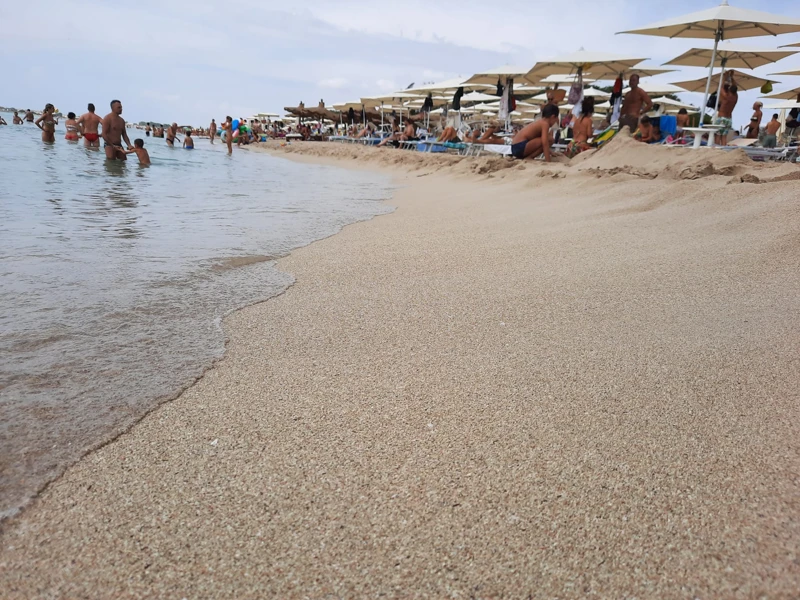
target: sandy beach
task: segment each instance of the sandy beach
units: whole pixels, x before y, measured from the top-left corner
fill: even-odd
[[[331,144],[272,145],[270,152],[350,167],[390,169],[396,179],[395,212],[347,228],[278,262],[297,282],[280,296],[232,314],[224,323],[229,339],[226,356],[177,399],[163,405],[115,441],[90,454],[47,488],[20,516],[4,523],[0,539],[0,598],[64,598],[796,598],[800,582],[800,171],[797,165],[755,165],[743,153],[649,148],[620,136],[600,152],[565,164],[524,164],[501,158],[464,159]]]

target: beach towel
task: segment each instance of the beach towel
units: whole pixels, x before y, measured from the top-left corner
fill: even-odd
[[[452,102],[452,106],[455,111],[460,111],[461,107],[460,103],[462,98],[464,94],[464,87],[459,87],[454,96]]]

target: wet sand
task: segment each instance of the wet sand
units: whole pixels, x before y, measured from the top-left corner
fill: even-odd
[[[4,528],[0,558],[0,597],[351,598],[357,597],[552,598],[792,598],[800,586],[800,216],[793,166],[762,168],[716,152],[707,163],[678,155],[668,166],[640,149],[621,145],[576,167],[427,159],[425,165],[404,164],[400,151],[338,150],[324,144],[290,151],[344,159],[355,153],[384,167],[401,166],[395,213],[353,226],[278,261],[298,282],[282,295],[229,316],[227,356],[178,399],[157,409],[128,433],[82,460]]]

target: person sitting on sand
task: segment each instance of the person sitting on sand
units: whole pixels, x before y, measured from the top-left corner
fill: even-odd
[[[496,135],[495,134],[502,129],[498,122],[492,121],[481,136],[480,133],[477,129],[470,135],[465,136],[465,142],[472,143],[490,145],[503,145],[506,143],[504,139]]]
[[[767,123],[766,128],[766,134],[764,138],[763,147],[768,148],[777,148],[777,135],[781,127],[778,114],[774,114],[772,120]]]
[[[643,115],[640,120],[638,130],[634,135],[634,139],[646,143],[651,143],[654,139],[654,132],[652,122],[648,115]]]
[[[512,139],[511,153],[516,159],[535,158],[543,154],[546,162],[551,162],[551,149],[552,139],[550,135],[550,129],[558,123],[559,110],[557,106],[548,103],[542,109],[541,118],[525,127]]]
[[[144,147],[144,141],[140,137],[134,140],[134,147],[125,151],[125,154],[136,154],[140,165],[146,166],[151,164],[149,154]]]
[[[594,109],[594,97],[585,97],[581,104],[581,117],[577,120],[573,126],[573,140],[568,146],[566,152],[566,156],[571,159],[584,151],[592,149],[588,141],[594,134],[592,117]]]

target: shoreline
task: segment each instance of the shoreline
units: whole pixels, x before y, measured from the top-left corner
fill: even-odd
[[[352,225],[279,259],[276,266],[296,279],[284,293],[226,316],[226,355],[178,397],[161,405],[113,442],[83,458],[4,528],[1,563],[14,573],[0,585],[8,599],[45,593],[94,596],[100,588],[117,594],[232,595],[364,594],[381,590],[392,596],[477,593],[482,595],[626,593],[638,595],[782,593],[792,586],[790,554],[798,545],[790,519],[797,483],[779,480],[798,465],[796,411],[790,385],[800,381],[793,356],[795,319],[773,320],[796,305],[795,210],[788,199],[797,183],[749,184],[739,164],[715,165],[702,182],[675,176],[672,194],[636,169],[561,177],[553,167],[496,170],[480,159],[444,172],[427,161],[389,201],[397,211]],[[707,242],[685,234],[683,226],[715,234]],[[753,322],[736,336],[728,324]],[[771,310],[762,315],[750,304],[757,299]],[[742,384],[718,375],[748,375]],[[775,250],[776,260],[761,259],[765,248]],[[767,188],[775,198],[771,203],[758,196]],[[780,168],[772,178],[793,174]]]

